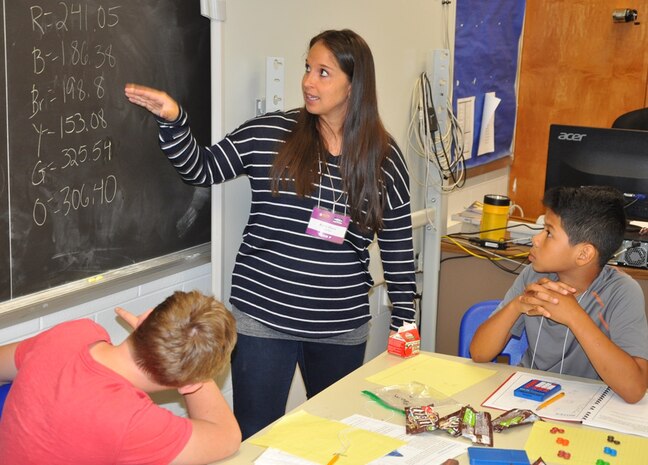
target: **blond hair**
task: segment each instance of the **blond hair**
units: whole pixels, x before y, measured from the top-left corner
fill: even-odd
[[[154,309],[129,337],[129,341],[136,364],[158,384],[170,387],[179,387],[213,378],[228,362],[236,340],[236,326],[235,319],[222,303],[197,291],[185,292],[177,291]]]

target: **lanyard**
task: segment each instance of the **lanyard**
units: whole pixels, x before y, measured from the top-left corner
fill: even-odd
[[[329,169],[328,163],[325,162],[326,172],[329,179],[331,185],[332,199],[333,206],[332,209],[333,213],[335,213],[337,204],[345,193],[342,189],[336,200],[335,198],[336,192],[334,185],[333,180],[331,173]],[[319,209],[321,207],[322,191],[322,187],[324,175],[322,168],[322,161],[320,156],[318,154],[318,160],[320,180],[318,186],[318,194],[317,205]],[[346,216],[347,210],[347,203],[345,200],[344,204],[344,210],[343,214]]]

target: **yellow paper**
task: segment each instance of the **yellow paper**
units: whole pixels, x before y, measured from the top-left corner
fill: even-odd
[[[483,368],[472,365],[429,356],[425,354],[420,354],[410,359],[367,378],[368,381],[385,386],[406,384],[413,382],[421,383],[447,396],[451,396],[486,379],[496,373],[496,370]]]
[[[407,443],[387,436],[356,428],[336,421],[315,416],[302,411],[282,417],[268,432],[257,438],[251,438],[248,442],[265,447],[272,447],[323,465],[327,465],[336,453],[342,453],[335,465],[362,465],[384,456]]]
[[[533,426],[525,447],[531,463],[541,456],[546,463],[573,465],[594,465],[600,459],[613,465],[634,465],[646,463],[646,451],[648,451],[648,439],[637,436],[628,435],[611,431],[586,427],[576,427],[564,422],[535,422]],[[605,447],[613,448],[618,454],[614,457],[604,452]],[[571,454],[569,459],[562,458],[557,455],[562,450]],[[564,433],[550,433],[553,427],[563,429]],[[620,444],[616,444],[608,442],[608,436],[613,436]],[[559,437],[570,441],[567,445],[556,442]]]

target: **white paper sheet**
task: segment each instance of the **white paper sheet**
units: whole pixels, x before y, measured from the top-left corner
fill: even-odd
[[[471,158],[473,142],[474,124],[475,96],[462,98],[457,99],[457,113],[456,117],[463,134],[463,155],[466,160]]]
[[[495,94],[495,92],[490,92],[485,94],[484,100],[478,149],[477,156],[494,152],[495,150],[495,132],[494,128],[495,122],[495,112],[501,101]]]
[[[463,439],[459,440],[453,439],[444,431],[438,431],[423,433],[416,435],[406,435],[404,426],[390,423],[360,415],[353,415],[341,421],[346,424],[409,442],[408,444],[399,448],[394,456],[389,455],[373,461],[367,465],[436,465],[441,464],[448,459],[456,457],[466,452],[471,443]],[[310,461],[296,457],[281,451],[269,448],[255,461],[255,465],[317,465]]]

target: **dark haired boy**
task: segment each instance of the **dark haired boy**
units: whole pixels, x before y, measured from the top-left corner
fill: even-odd
[[[494,313],[477,331],[469,348],[474,361],[487,362],[497,356],[512,335],[519,337],[525,328],[530,343],[520,365],[526,367],[602,380],[627,402],[634,403],[642,399],[648,386],[648,330],[643,292],[636,281],[607,263],[621,245],[625,228],[624,200],[621,193],[612,188],[591,186],[582,188],[560,187],[546,191],[543,201],[546,209],[544,230],[533,238],[529,258],[531,264],[517,278]]]

